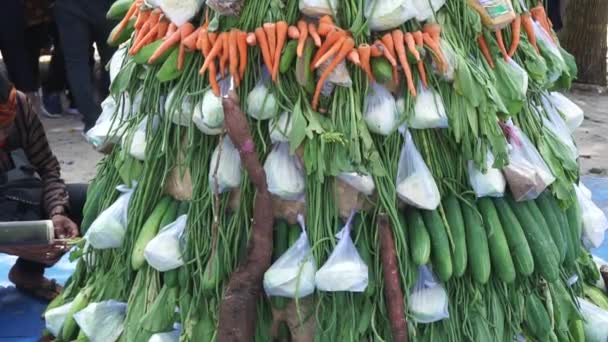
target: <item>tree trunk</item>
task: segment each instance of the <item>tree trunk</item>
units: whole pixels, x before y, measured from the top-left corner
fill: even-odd
[[[578,68],[578,82],[605,86],[607,83],[607,51],[608,17],[608,1],[604,0],[578,0],[574,1],[568,1],[564,21],[564,28],[560,35],[561,45],[574,56],[576,60]]]

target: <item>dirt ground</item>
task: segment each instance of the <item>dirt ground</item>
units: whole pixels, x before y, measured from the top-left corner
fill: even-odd
[[[575,134],[576,141],[580,150],[580,162],[583,175],[608,176],[608,94],[599,94],[593,91],[578,91],[566,94],[585,110],[585,121]],[[94,177],[96,165],[102,156],[92,149],[85,141],[81,134],[82,128],[79,118],[71,116],[60,119],[45,119],[44,122],[51,145],[61,164],[64,178],[67,182],[88,182]]]

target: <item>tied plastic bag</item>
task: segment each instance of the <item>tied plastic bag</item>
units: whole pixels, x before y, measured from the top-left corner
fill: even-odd
[[[49,310],[44,313],[45,325],[46,329],[54,336],[59,336],[60,331],[71,308],[72,301],[61,306]]]
[[[87,140],[96,150],[100,151],[110,145],[118,143],[126,131],[126,122],[130,115],[130,102],[127,94],[121,101],[120,109],[113,96],[107,97],[101,104],[102,112],[96,122],[95,126],[90,129],[86,132],[86,136]]]
[[[290,136],[293,123],[290,113],[284,112],[277,118],[272,118],[269,123],[270,138],[273,143],[289,142],[289,136]]]
[[[578,304],[580,305],[580,311],[584,319],[585,342],[603,342],[608,341],[608,311],[604,310],[588,301],[579,297],[577,297]]]
[[[185,243],[184,238],[184,234],[188,219],[186,215],[182,215],[174,222],[162,228],[155,238],[152,239],[146,246],[144,250],[144,256],[148,264],[153,268],[160,272],[164,272],[175,269],[182,266],[184,262],[182,255],[182,250]]]
[[[555,179],[542,157],[534,145],[524,133],[509,120],[503,127],[509,141],[509,164],[503,168],[504,175],[515,200],[520,201],[531,200],[535,199],[549,186],[555,181]]]
[[[338,8],[338,0],[299,0],[299,10],[304,14],[311,17],[320,17],[324,15],[328,15],[333,16],[336,12]]]
[[[197,14],[204,2],[204,0],[160,0],[160,7],[165,15],[171,20],[171,22],[180,27],[191,19]]]
[[[111,84],[116,78],[122,67],[127,54],[127,47],[125,46],[118,49],[113,55],[110,61],[108,66],[110,79]]]
[[[89,304],[86,308],[74,314],[74,318],[81,330],[91,342],[112,342],[117,341],[124,329],[124,321],[126,316],[127,304],[111,300]]]
[[[373,31],[382,31],[395,28],[418,15],[417,9],[414,4],[414,0],[366,0],[364,14],[368,21],[369,28]]]
[[[603,243],[605,235],[605,231],[608,230],[608,220],[603,212],[585,193],[578,185],[574,184],[577,200],[581,210],[583,225],[583,231],[582,238],[584,243],[587,247],[598,248]]]
[[[543,124],[568,148],[572,158],[574,161],[578,156],[578,150],[576,146],[572,137],[571,132],[567,125],[563,119],[559,114],[546,95],[541,97],[542,103],[546,113],[547,113],[547,117],[542,116]]]
[[[305,178],[299,161],[295,155],[291,155],[289,151],[289,143],[278,143],[268,155],[264,165],[264,170],[267,176],[268,188],[269,192],[285,200],[297,200],[301,198],[304,193],[305,187]]]
[[[269,296],[275,296],[293,298],[303,298],[313,293],[315,288],[315,275],[317,268],[308,240],[302,215],[298,215],[298,221],[303,231],[298,239],[265,273],[263,282],[265,293]]]
[[[189,127],[191,122],[194,110],[194,107],[191,96],[187,95],[179,96],[177,88],[173,88],[169,93],[165,101],[164,114],[168,116],[174,124]]]
[[[192,120],[198,129],[203,133],[209,135],[218,135],[224,130],[224,112],[221,97],[215,95],[212,90],[207,90],[204,94],[202,99],[194,108]]]
[[[266,77],[262,77],[248,95],[247,100],[247,114],[252,117],[258,120],[266,120],[274,117],[278,115],[279,109],[275,96],[270,89],[266,86],[265,81]]]
[[[448,305],[449,305],[447,293],[444,287],[437,280],[428,266],[420,266],[417,280],[408,298],[408,308],[413,318],[417,323],[426,324],[435,322],[449,318],[449,314]]]
[[[108,249],[121,247],[125,236],[127,225],[127,214],[130,201],[135,187],[129,189],[126,185],[121,185],[116,188],[121,194],[115,202],[98,216],[93,222],[84,237],[94,249]]]
[[[228,136],[224,136],[221,145],[221,150],[219,144],[215,149],[211,158],[209,173],[209,183],[213,193],[222,193],[239,187],[241,180],[241,162],[239,153]],[[217,191],[216,188],[216,181],[217,183]]]
[[[416,98],[414,110],[414,114],[410,121],[409,126],[414,129],[443,128],[448,128],[448,118],[442,98],[433,88],[426,88],[419,82],[418,91],[418,95]]]
[[[420,22],[426,21],[427,19],[432,18],[437,11],[445,4],[446,0],[413,0],[413,4],[417,12],[416,16],[416,20]]]
[[[124,135],[123,138],[122,145],[124,150],[128,151],[129,155],[138,160],[143,161],[145,160],[145,154],[147,143],[146,137],[146,133],[148,129],[148,117],[145,117],[140,123],[132,134]],[[153,116],[152,124],[151,128],[153,133],[158,127],[159,123],[159,119],[157,116]]]
[[[430,210],[434,210],[439,206],[441,198],[438,188],[432,175],[420,153],[417,149],[412,138],[411,134],[407,129],[403,129],[402,133],[404,137],[404,144],[402,148],[398,166],[398,171],[396,179],[398,197],[408,204],[423,209]]]
[[[567,71],[567,65],[559,49],[559,46],[555,44],[549,33],[536,21],[532,21],[535,34],[537,38],[538,47],[541,51],[541,54],[545,59],[549,65],[554,64],[554,66],[549,68],[548,80],[552,83],[559,79],[563,71]]]
[[[176,326],[174,330],[167,332],[157,333],[151,336],[148,342],[179,342],[179,338],[181,333],[181,326],[176,324]]]
[[[351,224],[355,213],[353,212],[345,225],[342,229],[335,237],[339,240],[336,246],[326,262],[316,273],[315,278],[315,283],[317,288],[322,291],[333,292],[343,291],[352,292],[364,292],[368,284],[368,267],[360,256],[350,236]]]
[[[343,172],[338,175],[338,178],[365,195],[370,196],[374,193],[375,189],[375,184],[372,177],[367,174],[363,174],[355,172]]]
[[[549,95],[549,100],[559,113],[563,116],[567,126],[572,134],[581,124],[584,120],[584,111],[577,105],[568,98],[562,94],[558,92],[551,92]]]
[[[397,108],[395,99],[391,93],[382,85],[375,83],[373,83],[366,96],[365,105],[365,109],[363,116],[369,130],[375,133],[386,136],[393,132],[399,123],[399,112]]]
[[[489,149],[486,157],[485,170],[478,170],[473,161],[468,161],[468,171],[470,184],[478,198],[485,197],[503,197],[506,186],[506,181],[504,176],[500,170],[493,167],[495,160],[493,155]]]

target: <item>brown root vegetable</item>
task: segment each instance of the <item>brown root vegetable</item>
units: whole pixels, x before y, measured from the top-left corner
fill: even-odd
[[[291,342],[313,342],[316,329],[316,321],[314,311],[316,307],[313,296],[307,296],[309,297],[299,299],[296,307],[296,300],[290,300],[283,311],[283,317],[289,328],[291,335]],[[304,320],[302,323],[301,319]]]
[[[335,184],[335,188],[336,204],[337,202],[340,217],[347,220],[353,211],[359,212],[362,211],[368,211],[374,208],[374,199],[367,196],[340,179],[336,179]]]
[[[246,257],[231,276],[220,307],[219,326],[217,336],[218,342],[235,341],[249,342],[254,340],[256,317],[256,305],[262,292],[263,274],[269,267],[271,262],[273,241],[273,225],[274,221],[272,199],[268,189],[265,172],[258,158],[248,122],[239,105],[238,96],[232,90],[227,97],[223,99],[223,105],[225,117],[225,124],[228,135],[239,152],[242,163],[257,191],[254,203],[254,210],[252,227]]]
[[[273,203],[274,215],[275,219],[283,219],[290,224],[297,224],[297,217],[299,214],[305,217],[306,213],[306,206],[305,202],[301,201],[291,201],[285,200],[273,195],[272,198]]]
[[[388,317],[391,328],[393,342],[408,342],[408,329],[405,314],[404,296],[401,288],[396,250],[391,227],[388,219],[386,215],[380,215],[378,221],[378,232],[380,240],[381,252],[381,259],[384,278],[384,291],[386,304],[388,312]]]

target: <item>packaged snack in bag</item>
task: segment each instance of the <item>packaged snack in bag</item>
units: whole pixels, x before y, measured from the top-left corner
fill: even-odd
[[[408,308],[412,317],[417,323],[426,324],[443,320],[449,318],[448,301],[448,296],[446,291],[442,284],[438,282],[429,267],[425,265],[419,267],[418,278],[408,298]]]
[[[603,243],[605,235],[605,231],[608,230],[608,220],[603,212],[585,193],[578,185],[574,184],[577,200],[580,206],[583,224],[583,230],[582,239],[586,246],[594,248],[598,248]]]
[[[216,191],[216,181],[219,194],[239,187],[241,180],[241,164],[240,155],[238,151],[234,146],[230,138],[227,135],[223,137],[220,150],[220,145],[217,146],[212,154],[209,171],[209,184],[212,191],[214,194]]]
[[[510,0],[467,0],[467,3],[478,12],[481,17],[483,25],[493,30],[501,29],[513,21],[516,17],[516,15]]]
[[[111,300],[95,303],[91,303],[84,309],[74,314],[74,319],[87,338],[92,342],[114,342],[120,337],[124,329],[124,321],[126,316],[127,304]]]
[[[116,188],[121,194],[115,202],[98,216],[84,236],[93,248],[100,249],[108,249],[121,247],[125,236],[127,225],[127,214],[130,201],[135,188],[129,188],[125,185],[121,185]]]
[[[62,327],[71,308],[72,301],[61,306],[49,310],[44,313],[45,326],[48,331],[54,336],[59,336]]]
[[[368,282],[368,267],[360,256],[350,236],[351,225],[355,212],[352,212],[346,224],[336,236],[339,240],[336,246],[326,262],[316,273],[315,278],[315,283],[317,288],[322,291],[333,292],[341,291],[356,292],[363,292],[367,288]]]
[[[144,250],[144,256],[148,264],[153,268],[160,272],[164,272],[175,269],[182,266],[184,262],[182,255],[182,251],[184,246],[184,233],[188,220],[187,215],[182,215],[174,222],[162,228],[155,238],[150,241],[146,246]]]
[[[424,160],[415,145],[410,132],[406,128],[402,132],[404,139],[404,143],[401,152],[396,180],[397,188],[396,188],[399,198],[408,204],[422,209],[431,210],[435,210],[439,205],[441,200],[439,191],[434,179]]]
[[[363,112],[363,117],[370,131],[379,134],[386,136],[393,132],[399,123],[399,113],[397,108],[395,99],[391,93],[382,85],[375,83],[373,83],[366,96],[364,114]]]
[[[495,158],[489,149],[486,157],[485,170],[478,170],[473,161],[468,161],[468,171],[470,184],[478,198],[485,197],[502,197],[504,194],[506,186],[506,181],[504,176],[500,170],[493,167]]]
[[[448,118],[442,98],[436,91],[431,88],[426,88],[419,82],[418,95],[415,101],[414,114],[410,121],[409,126],[414,129],[441,128],[448,128]]]
[[[212,90],[208,89],[204,94],[202,100],[195,106],[192,119],[196,127],[205,134],[210,135],[216,135],[221,133],[224,128],[224,112],[221,97],[215,95]]]
[[[551,92],[549,95],[549,100],[556,109],[563,117],[571,134],[581,125],[584,120],[584,111],[577,105],[561,93],[557,92]]]
[[[313,293],[315,288],[315,275],[317,268],[308,240],[302,215],[298,215],[298,221],[302,229],[302,233],[298,239],[265,273],[263,282],[265,291],[268,296],[275,296],[293,298],[303,298]]]
[[[304,193],[305,187],[305,180],[303,172],[299,162],[295,155],[291,155],[289,151],[289,143],[278,143],[268,155],[264,165],[267,179],[269,192],[285,200],[297,200],[301,198]]]
[[[555,179],[542,157],[534,145],[522,131],[510,121],[502,126],[509,140],[509,164],[502,169],[510,189],[516,201],[522,201],[535,199],[549,186],[555,181]]]

